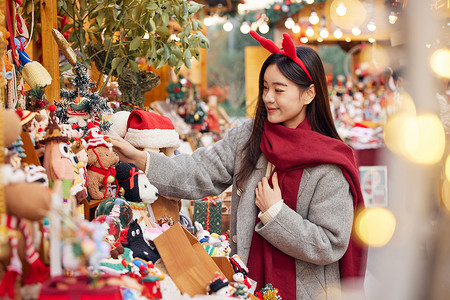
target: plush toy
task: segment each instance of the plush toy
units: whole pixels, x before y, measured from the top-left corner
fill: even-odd
[[[14,288],[17,277],[22,274],[22,260],[26,261],[29,265],[23,279],[25,285],[30,285],[39,282],[44,282],[48,276],[48,268],[42,263],[36,250],[27,223],[26,225],[25,219],[32,221],[38,221],[48,214],[50,207],[50,194],[48,188],[39,182],[29,183],[25,182],[26,174],[21,170],[14,170],[7,164],[2,166],[2,183],[4,190],[4,202],[0,207],[0,257],[2,261],[7,267],[0,284],[0,298],[7,297],[14,299],[15,295]],[[8,125],[8,130],[3,131],[5,145],[10,145],[17,139],[21,131],[20,120],[15,112],[3,110],[0,113],[0,123]],[[24,243],[19,243],[19,240],[23,234],[25,241],[24,245],[25,249],[22,249]]]
[[[58,124],[55,112],[56,107],[52,104],[49,108],[50,111],[49,116],[49,122],[46,131],[45,139],[41,142],[45,145],[43,165],[46,170],[51,185],[54,180],[61,180],[63,185],[63,198],[66,204],[70,196],[70,190],[73,184],[74,178],[73,166],[70,158],[71,156],[68,143],[68,137],[62,135]]]
[[[89,135],[86,139],[88,143],[87,151],[88,157],[87,170],[88,184],[87,188],[90,198],[96,200],[102,200],[111,197],[111,194],[108,190],[108,184],[115,182],[118,187],[117,181],[115,178],[116,172],[114,168],[119,161],[118,155],[112,151],[112,145],[101,133],[98,127],[89,121],[88,126],[89,129],[88,134]]]
[[[156,247],[154,250],[150,248],[150,246],[146,243],[144,239],[142,230],[136,219],[130,224],[127,235],[127,239],[128,245],[126,246],[133,251],[133,257],[138,257],[143,259],[147,261],[156,262],[160,257],[159,253],[157,252]]]
[[[229,297],[233,294],[234,288],[235,287],[231,286],[227,279],[222,275],[219,273],[217,273],[211,281],[208,287],[208,294],[213,295],[221,296],[225,296]]]
[[[146,175],[132,163],[119,162],[115,167],[116,171],[116,179],[118,180],[119,188],[124,188],[124,197],[127,201],[134,202],[142,202],[146,204],[151,204],[158,199],[158,191],[156,187],[152,185]]]

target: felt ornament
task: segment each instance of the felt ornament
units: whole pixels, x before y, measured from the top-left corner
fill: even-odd
[[[130,224],[127,235],[127,239],[128,245],[126,246],[133,251],[133,256],[134,258],[138,257],[147,261],[155,262],[161,257],[155,247],[153,250],[145,241],[144,239],[142,230],[136,219]]]
[[[28,183],[23,179],[27,178],[22,170],[14,170],[8,165],[3,165],[0,171],[2,180],[0,184],[4,192],[4,198],[0,206],[0,258],[5,259],[4,247],[7,246],[11,248],[7,257],[10,263],[2,261],[5,265],[8,265],[6,272],[1,280],[0,287],[0,297],[8,296],[13,299],[15,298],[14,286],[17,277],[22,274],[22,260],[25,260],[29,265],[28,270],[25,274],[23,281],[27,285],[45,281],[48,276],[48,268],[42,263],[36,250],[28,227],[24,220],[37,221],[41,220],[47,214],[50,207],[50,194],[47,188],[40,183]],[[17,139],[21,130],[20,120],[15,112],[4,110],[0,112],[0,119],[1,125],[8,124],[8,130],[3,131],[5,145],[7,146]],[[25,241],[25,251],[19,251],[22,243],[19,243],[19,237],[23,234]],[[21,253],[25,253],[25,257],[20,257]],[[29,201],[32,197],[33,201]],[[6,246],[4,243],[6,238]]]
[[[159,115],[153,112],[149,112],[138,110],[134,110],[129,115],[127,123],[127,132],[124,139],[132,144],[134,147],[152,151],[159,153],[162,149],[167,156],[173,156],[174,152],[180,145],[180,139],[171,120],[167,117]]]
[[[25,42],[23,38],[15,38],[16,49],[18,52],[20,61],[22,65],[22,74],[23,78],[29,85],[33,89],[40,87],[45,87],[51,84],[52,79],[49,73],[39,62],[31,60],[25,51],[23,47],[24,42]]]
[[[52,29],[52,33],[55,40],[59,48],[67,60],[72,66],[76,64],[77,60],[76,54],[75,53],[68,42],[65,38],[58,30],[54,29]]]
[[[118,155],[112,151],[112,144],[106,140],[106,139],[101,133],[98,127],[92,123],[88,123],[89,130],[88,135],[85,139],[87,140],[87,152],[88,156],[87,171],[87,175],[89,182],[87,187],[88,193],[91,199],[100,200],[111,197],[111,193],[108,190],[108,184],[116,183],[118,187],[117,180],[115,179],[116,171],[114,168],[119,161]]]

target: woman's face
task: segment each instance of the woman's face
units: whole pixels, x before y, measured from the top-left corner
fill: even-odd
[[[301,89],[298,85],[286,78],[280,71],[276,64],[271,64],[266,70],[264,75],[263,100],[266,107],[268,121],[272,123],[280,123],[289,128],[295,128],[306,118],[306,105],[312,101],[315,95],[315,91],[313,94],[309,91],[312,87],[314,91],[313,85],[305,91]]]

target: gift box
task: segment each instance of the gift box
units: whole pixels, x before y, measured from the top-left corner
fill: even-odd
[[[200,223],[204,227],[202,228],[212,233],[221,234],[222,224],[222,201],[217,197],[207,197],[200,200],[196,200],[194,206],[194,220]]]

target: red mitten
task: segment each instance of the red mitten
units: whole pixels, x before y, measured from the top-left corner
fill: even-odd
[[[15,299],[15,291],[14,293],[15,282],[19,273],[16,271],[12,270],[8,270],[4,276],[0,284],[0,297],[10,296],[8,297],[11,299]]]
[[[27,273],[24,277],[24,284],[28,285],[29,284],[34,284],[38,282],[42,283],[43,282],[49,277],[49,268],[43,264],[44,263],[38,258],[30,265],[30,267]]]

